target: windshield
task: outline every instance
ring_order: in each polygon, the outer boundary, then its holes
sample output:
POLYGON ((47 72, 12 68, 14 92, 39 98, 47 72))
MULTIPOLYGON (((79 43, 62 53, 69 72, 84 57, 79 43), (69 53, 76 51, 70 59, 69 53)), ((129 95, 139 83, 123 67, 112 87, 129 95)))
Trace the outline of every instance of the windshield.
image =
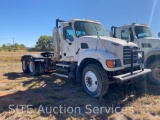
POLYGON ((135 28, 135 32, 138 39, 140 38, 149 37, 153 37, 152 33, 151 32, 150 28, 143 26, 136 26, 135 28))
POLYGON ((98 34, 98 36, 107 36, 106 30, 105 30, 104 26, 101 25, 101 24, 89 22, 83 21, 76 21, 74 24, 75 29, 75 33, 77 37, 84 36, 97 36, 97 32, 98 34))

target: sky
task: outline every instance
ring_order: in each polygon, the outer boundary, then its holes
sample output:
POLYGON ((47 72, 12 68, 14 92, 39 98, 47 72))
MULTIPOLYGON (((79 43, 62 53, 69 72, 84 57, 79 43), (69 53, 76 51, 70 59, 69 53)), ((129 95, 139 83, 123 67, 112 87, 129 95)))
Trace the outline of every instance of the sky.
POLYGON ((58 18, 68 21, 74 18, 82 19, 86 19, 97 20, 103 24, 107 30, 111 30, 110 29, 112 25, 117 26, 121 26, 125 24, 129 24, 135 22, 140 24, 144 23, 149 25, 152 29, 153 34, 156 38, 159 31, 160 33, 160 0, 0 0, 0 45, 9 43, 13 44, 13 38, 15 43, 24 44, 28 47, 34 47, 38 38, 42 35, 47 35, 52 36, 52 32, 55 25, 55 20, 58 18))

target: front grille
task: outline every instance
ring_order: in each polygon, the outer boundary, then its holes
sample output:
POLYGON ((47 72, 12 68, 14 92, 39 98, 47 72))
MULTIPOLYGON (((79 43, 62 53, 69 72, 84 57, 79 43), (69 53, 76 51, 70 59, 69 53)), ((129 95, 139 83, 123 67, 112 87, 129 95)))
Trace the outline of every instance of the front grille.
MULTIPOLYGON (((126 46, 125 46, 123 50, 123 59, 124 65, 131 64, 131 54, 132 50, 138 50, 138 48, 136 47, 130 48, 132 47, 126 46)), ((138 52, 134 52, 136 53, 133 53, 133 63, 137 63, 138 56, 138 52)))

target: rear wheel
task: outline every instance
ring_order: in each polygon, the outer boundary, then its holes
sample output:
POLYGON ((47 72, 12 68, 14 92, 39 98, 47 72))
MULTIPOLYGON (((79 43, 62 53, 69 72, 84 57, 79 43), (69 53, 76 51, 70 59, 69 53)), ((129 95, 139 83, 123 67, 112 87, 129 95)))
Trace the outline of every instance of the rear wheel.
POLYGON ((149 68, 152 69, 152 72, 148 74, 149 81, 154 84, 156 84, 160 85, 160 61, 154 61, 150 63, 149 68))
POLYGON ((36 62, 32 59, 30 59, 29 62, 29 71, 32 76, 35 76, 39 74, 40 72, 40 66, 38 62, 36 62))
POLYGON ((98 98, 101 97, 107 93, 109 86, 109 81, 107 75, 105 71, 100 64, 91 64, 89 65, 88 65, 84 68, 83 73, 83 85, 85 90, 90 96, 98 98))
POLYGON ((29 71, 28 64, 26 59, 23 59, 22 62, 22 67, 23 73, 29 73, 29 71))

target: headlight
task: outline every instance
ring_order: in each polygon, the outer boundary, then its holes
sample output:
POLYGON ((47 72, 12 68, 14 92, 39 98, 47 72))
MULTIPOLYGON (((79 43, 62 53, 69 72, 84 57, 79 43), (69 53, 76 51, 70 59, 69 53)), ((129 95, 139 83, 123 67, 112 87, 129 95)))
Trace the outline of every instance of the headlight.
POLYGON ((121 67, 121 63, 119 59, 115 60, 106 60, 106 65, 110 68, 121 67))

